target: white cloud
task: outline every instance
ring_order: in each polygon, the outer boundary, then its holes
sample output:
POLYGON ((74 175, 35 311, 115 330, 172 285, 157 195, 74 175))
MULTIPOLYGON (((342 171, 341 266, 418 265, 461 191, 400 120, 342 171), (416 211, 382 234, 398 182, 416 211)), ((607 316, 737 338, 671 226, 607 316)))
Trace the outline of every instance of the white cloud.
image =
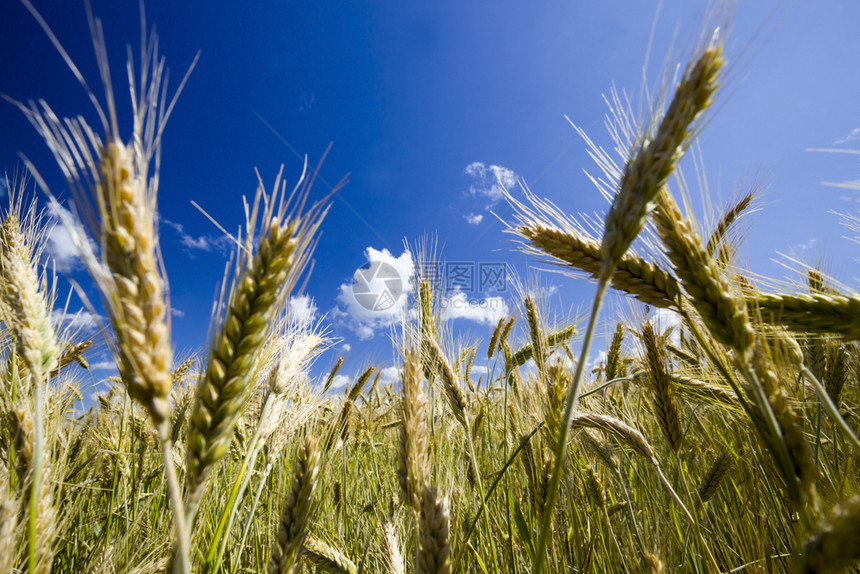
POLYGON ((102 361, 89 364, 90 370, 117 370, 116 363, 113 361, 102 361))
POLYGON ((170 311, 171 315, 172 316, 180 318, 184 318, 186 314, 185 311, 183 311, 179 309, 171 307, 170 311))
POLYGON ((291 322, 302 324, 310 324, 316 317, 318 309, 312 297, 308 295, 290 297, 288 314, 291 322))
POLYGON ((348 385, 350 381, 350 377, 342 374, 337 374, 333 379, 332 383, 330 387, 331 390, 343 389, 348 385))
POLYGON ((470 213, 469 215, 465 216, 465 218, 469 224, 477 226, 482 222, 483 218, 483 214, 478 214, 470 213))
POLYGON ((101 318, 97 315, 82 309, 75 312, 68 312, 64 313, 62 309, 55 309, 52 313, 52 322, 61 328, 80 333, 87 333, 98 329, 101 318))
POLYGON ((392 385, 400 381, 400 369, 394 366, 383 368, 380 372, 380 377, 379 384, 382 386, 388 385, 392 385))
POLYGON ((471 374, 474 375, 483 376, 488 374, 489 370, 488 366, 484 365, 473 365, 471 368, 471 374))
POLYGON ((474 181, 470 187, 469 193, 474 196, 481 196, 489 198, 493 204, 503 197, 504 189, 508 189, 515 185, 517 179, 517 175, 513 170, 497 165, 486 166, 483 162, 473 162, 465 168, 464 173, 472 177, 474 181))
POLYGON ((222 235, 214 237, 206 235, 195 237, 186 232, 183 225, 166 219, 161 219, 160 222, 165 224, 176 232, 182 245, 190 251, 215 251, 221 253, 227 253, 234 243, 231 238, 222 235))
POLYGON ((411 279, 414 273, 414 265, 410 251, 405 251, 397 258, 386 249, 380 250, 369 247, 364 251, 368 263, 357 271, 350 282, 341 284, 337 298, 338 307, 333 311, 333 316, 342 320, 348 328, 356 333, 361 340, 371 339, 378 329, 389 327, 405 316, 409 295, 412 290, 411 279))
POLYGON ((369 325, 365 324, 358 324, 354 329, 360 340, 364 341, 373 338, 375 333, 374 328, 369 325))
POLYGON ((343 351, 348 353, 352 349, 351 345, 347 343, 343 343, 341 346, 341 348, 343 351))
POLYGON ((657 333, 664 333, 671 328, 673 330, 669 340, 672 344, 676 346, 680 345, 680 328, 682 323, 680 315, 671 310, 662 308, 658 308, 653 311, 652 323, 657 333))
MULTIPOLYGON (((602 350, 595 356, 591 357, 589 361, 586 362, 586 373, 588 373, 604 364, 606 360, 607 354, 606 352, 602 350)), ((572 371, 575 367, 575 364, 565 355, 565 360, 566 358, 569 364, 569 367, 572 371)))
POLYGON ((82 266, 80 250, 75 240, 75 235, 79 240, 85 238, 89 239, 83 227, 76 217, 68 210, 55 201, 50 201, 47 208, 49 219, 50 231, 45 249, 48 256, 53 259, 58 270, 62 273, 68 273, 82 266))
POLYGON ((483 324, 497 324, 500 319, 508 315, 508 308, 506 302, 500 297, 490 297, 483 299, 469 298, 464 292, 456 292, 442 300, 441 305, 443 318, 450 320, 462 318, 474 321, 483 324))

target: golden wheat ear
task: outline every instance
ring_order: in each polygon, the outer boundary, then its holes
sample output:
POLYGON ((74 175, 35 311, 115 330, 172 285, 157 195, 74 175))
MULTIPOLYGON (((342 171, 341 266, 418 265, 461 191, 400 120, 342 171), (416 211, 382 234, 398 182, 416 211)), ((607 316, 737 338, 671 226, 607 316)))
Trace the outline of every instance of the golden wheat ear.
MULTIPOLYGON (((28 178, 7 182, 9 204, 0 224, 0 313, 7 328, 11 333, 17 352, 32 375, 32 384, 40 384, 56 368, 60 355, 58 339, 50 317, 55 292, 50 288, 47 276, 39 273, 39 264, 48 231, 44 223, 44 215, 37 207, 35 199, 25 206, 24 198, 28 178)), ((29 389, 20 389, 27 395, 29 389)))
MULTIPOLYGON (((128 145, 121 138, 101 22, 89 14, 98 65, 105 91, 104 105, 94 94, 43 18, 27 0, 23 0, 90 97, 100 121, 102 130, 93 129, 82 116, 61 120, 45 102, 23 104, 12 100, 43 138, 64 174, 75 201, 75 207, 93 238, 85 238, 73 218, 60 211, 61 217, 97 286, 116 336, 114 350, 121 376, 131 396, 144 406, 163 441, 169 436, 168 426, 171 354, 165 283, 158 248, 156 205, 161 138, 168 118, 196 60, 192 64, 174 95, 169 98, 163 63, 156 50, 157 40, 154 34, 142 41, 142 57, 138 75, 131 60, 127 68, 132 101, 133 127, 128 145)), ((28 161, 28 166, 44 190, 51 194, 36 170, 28 161)))
POLYGON ((450 517, 447 498, 438 491, 436 487, 426 487, 422 495, 421 510, 419 520, 419 547, 416 557, 415 572, 419 574, 451 574, 451 568, 449 537, 450 517))
POLYGON ((400 435, 397 474, 401 501, 405 506, 413 509, 415 513, 420 511, 421 497, 429 471, 429 441, 426 417, 427 398, 421 386, 422 380, 422 371, 420 358, 416 350, 406 350, 403 360, 400 435))

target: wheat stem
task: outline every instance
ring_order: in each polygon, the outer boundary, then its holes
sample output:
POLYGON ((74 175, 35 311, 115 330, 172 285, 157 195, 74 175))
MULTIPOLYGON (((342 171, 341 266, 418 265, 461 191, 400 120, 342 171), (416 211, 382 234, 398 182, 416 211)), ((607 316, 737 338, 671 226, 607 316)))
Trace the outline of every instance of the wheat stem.
POLYGON ((833 421, 846 436, 856 449, 860 452, 860 441, 856 435, 844 419, 823 385, 807 367, 801 365, 801 371, 805 377, 812 385, 825 409, 831 417, 833 421))
POLYGON ((604 262, 593 301, 591 313, 571 386, 568 392, 564 411, 561 418, 558 439, 554 455, 555 459, 551 478, 546 497, 546 506, 543 513, 538 534, 538 542, 535 552, 536 559, 534 569, 536 574, 542 574, 546 557, 546 548, 550 532, 553 512, 560 485, 560 481, 565 461, 565 451, 569 434, 571 421, 576 407, 583 378, 584 370, 596 325, 597 317, 613 271, 612 266, 604 262))

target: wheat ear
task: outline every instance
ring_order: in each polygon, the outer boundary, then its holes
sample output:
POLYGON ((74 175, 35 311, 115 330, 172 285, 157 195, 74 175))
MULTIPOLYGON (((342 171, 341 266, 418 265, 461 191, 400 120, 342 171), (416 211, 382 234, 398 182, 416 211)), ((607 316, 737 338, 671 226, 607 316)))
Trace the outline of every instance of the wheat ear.
MULTIPOLYGON (((550 349, 564 343, 577 334, 577 330, 576 325, 570 325, 562 329, 549 333, 546 337, 546 348, 550 349)), ((522 347, 512 354, 510 362, 506 361, 511 367, 518 367, 524 365, 527 361, 533 357, 534 347, 532 344, 527 344, 522 347)))
POLYGON ((695 524, 693 517, 665 476, 653 448, 644 435, 618 419, 609 416, 592 413, 577 413, 572 417, 571 428, 594 428, 612 435, 629 446, 636 452, 652 464, 654 469, 664 486, 675 501, 691 524, 695 524))
POLYGON ((715 42, 700 53, 695 63, 688 66, 676 90, 673 98, 653 137, 645 140, 627 164, 611 208, 607 216, 601 248, 604 265, 613 265, 620 259, 643 227, 654 202, 682 156, 694 133, 693 126, 697 119, 711 104, 724 63, 721 43, 715 42))
MULTIPOLYGON (((50 462, 45 419, 47 378, 56 367, 59 355, 59 346, 50 317, 49 309, 53 302, 53 291, 48 289, 43 277, 40 281, 37 266, 44 242, 44 230, 38 223, 40 216, 34 202, 26 214, 22 213, 22 199, 25 181, 10 187, 9 208, 0 227, 0 315, 11 334, 18 354, 22 357, 29 373, 18 373, 16 377, 22 402, 32 400, 32 405, 15 413, 20 422, 29 423, 32 432, 28 434, 32 455, 27 462, 26 479, 30 489, 24 501, 28 509, 28 558, 31 571, 50 572, 52 557, 50 539, 53 533, 53 508, 51 499, 50 462), (20 381, 30 381, 22 386, 20 381)), ((19 469, 19 479, 24 481, 25 477, 19 469)))
POLYGON ((626 374, 626 368, 623 367, 621 348, 624 337, 624 324, 620 321, 616 323, 616 327, 607 355, 605 365, 604 377, 607 382, 615 379, 622 375, 622 368, 626 374))
MULTIPOLYGON (((661 308, 676 307, 680 289, 678 283, 672 275, 657 265, 628 250, 615 262, 616 268, 611 280, 611 286, 615 289, 629 294, 647 304, 661 308)), ((590 237, 574 229, 563 230, 553 227, 533 223, 530 225, 517 228, 519 234, 530 241, 533 248, 581 271, 594 279, 599 279, 603 262, 600 244, 590 237)))
POLYGON ((780 324, 801 332, 825 334, 836 334, 847 340, 860 340, 860 296, 815 293, 811 294, 767 294, 757 293, 750 296, 750 302, 758 306, 763 321, 774 324, 780 324))
POLYGON ((426 487, 423 493, 419 523, 418 552, 416 557, 415 574, 451 574, 449 534, 450 519, 447 498, 441 495, 435 487, 426 487))
POLYGON ((421 499, 429 469, 428 452, 429 439, 425 417, 426 397, 421 387, 421 365, 418 353, 414 351, 407 351, 404 356, 404 362, 402 376, 402 385, 400 439, 398 454, 398 468, 397 473, 402 503, 418 513, 420 509, 421 499))
POLYGON ((750 206, 755 195, 754 191, 750 191, 728 208, 724 212, 710 236, 707 243, 707 250, 710 255, 714 255, 722 239, 738 219, 750 206))
POLYGON ((425 343, 425 348, 429 356, 429 359, 439 373, 448 401, 450 407, 457 420, 468 433, 469 427, 467 412, 468 408, 464 394, 457 378, 456 374, 442 351, 434 339, 432 337, 424 339, 425 343))
MULTIPOLYGON (((50 307, 53 299, 45 278, 39 276, 38 265, 43 249, 47 230, 39 223, 41 216, 34 200, 29 206, 23 206, 23 196, 26 178, 19 182, 6 183, 9 190, 9 207, 0 226, 0 311, 7 328, 11 331, 18 355, 23 359, 33 377, 32 384, 43 384, 46 376, 56 368, 60 352, 56 334, 50 319, 50 307)), ((20 390, 25 394, 29 394, 25 388, 20 390)))
POLYGON ((714 496, 731 466, 731 459, 727 452, 722 451, 711 464, 702 479, 698 489, 698 494, 702 504, 706 503, 714 496))
POLYGON ((716 262, 702 246, 700 237, 690 220, 683 217, 676 203, 669 194, 665 188, 658 196, 656 218, 657 228, 675 271, 688 295, 692 305, 699 314, 712 336, 718 341, 744 356, 753 344, 754 334, 743 304, 732 292, 730 284, 716 262))
POLYGON ((293 478, 290 489, 285 499, 279 523, 277 536, 273 545, 268 567, 268 574, 291 574, 299 570, 301 554, 307 533, 307 526, 314 503, 314 494, 318 482, 319 454, 315 440, 308 437, 300 448, 297 456, 292 474, 293 478))
POLYGON ((394 526, 391 522, 386 521, 382 527, 386 552, 383 557, 387 570, 388 574, 405 574, 406 572, 404 563, 394 526))
POLYGON ((503 315, 499 320, 496 327, 493 332, 490 340, 488 345, 487 356, 488 360, 492 358, 498 345, 500 336, 506 322, 506 319, 503 315))
POLYGON ((846 571, 860 561, 860 496, 855 496, 834 510, 831 516, 820 524, 818 528, 802 547, 796 559, 793 571, 798 574, 834 574, 846 571))
MULTIPOLYGON (((172 356, 161 266, 156 229, 158 177, 163 130, 196 60, 192 64, 172 98, 168 98, 164 64, 157 54, 157 38, 153 32, 149 43, 144 32, 139 77, 131 60, 127 65, 133 120, 132 138, 128 145, 121 141, 110 71, 101 23, 89 15, 100 75, 105 88, 106 112, 43 18, 28 0, 24 0, 25 5, 42 27, 88 94, 101 120, 101 136, 80 117, 61 120, 45 102, 15 103, 46 142, 61 169, 95 240, 95 244, 82 237, 73 221, 58 211, 96 284, 116 335, 116 354, 119 371, 131 397, 143 405, 158 432, 173 511, 180 558, 176 566, 183 572, 188 572, 188 535, 171 449, 169 390, 172 383, 169 372, 172 356)), ((48 187, 29 164, 41 187, 49 193, 48 187)))
POLYGON ((272 317, 283 305, 290 290, 303 270, 313 244, 313 238, 326 210, 315 204, 306 214, 301 214, 311 182, 302 178, 292 194, 300 190, 298 204, 290 208, 290 199, 285 199, 286 189, 280 171, 276 179, 272 196, 267 195, 260 181, 253 211, 248 218, 245 244, 237 265, 225 313, 218 332, 212 341, 206 370, 198 384, 197 396, 190 419, 187 439, 186 474, 186 507, 191 525, 203 495, 209 472, 228 450, 234 426, 250 390, 250 378, 260 350, 271 330, 272 317), (254 251, 252 243, 258 218, 265 224, 254 251))
POLYGON ((356 574, 357 568, 355 564, 344 554, 325 542, 310 535, 305 541, 304 546, 304 555, 308 561, 322 571, 332 574, 356 574))
POLYGON ((645 361, 650 378, 654 405, 654 411, 664 436, 673 452, 678 453, 681 447, 682 437, 680 414, 667 361, 667 354, 663 338, 656 335, 650 322, 646 322, 642 329, 642 339, 645 353, 645 361))

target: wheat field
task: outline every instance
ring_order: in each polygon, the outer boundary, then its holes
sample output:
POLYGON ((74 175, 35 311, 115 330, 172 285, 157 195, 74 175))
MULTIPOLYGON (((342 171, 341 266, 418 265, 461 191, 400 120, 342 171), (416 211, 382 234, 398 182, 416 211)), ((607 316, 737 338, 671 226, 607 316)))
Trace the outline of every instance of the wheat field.
MULTIPOLYGON (((27 166, 36 179, 13 180, 0 227, 0 356, 0 572, 252 572, 417 573, 484 572, 855 572, 860 558, 860 482, 857 402, 860 394, 860 298, 814 268, 803 269, 806 285, 785 287, 739 265, 734 227, 757 200, 752 191, 717 212, 715 225, 705 228, 688 211, 690 189, 678 165, 706 122, 728 70, 722 34, 709 32, 644 121, 630 117, 621 99, 614 120, 623 162, 594 147, 611 204, 599 225, 566 213, 525 189, 507 191, 513 214, 505 224, 523 252, 562 267, 597 286, 586 316, 573 324, 552 324, 538 297, 524 292, 517 311, 502 318, 478 345, 456 345, 440 311, 440 294, 426 277, 416 276, 416 297, 392 338, 400 375, 395 383, 382 382, 377 366, 365 366, 342 394, 329 389, 343 361, 321 379, 311 376, 313 361, 331 342, 324 326, 291 323, 284 306, 306 272, 331 197, 314 201, 312 167, 288 185, 286 174, 260 179, 215 315, 206 353, 182 359, 174 357, 157 221, 158 166, 164 129, 182 87, 168 92, 159 55, 145 49, 140 65, 129 64, 134 135, 123 142, 113 92, 91 96, 102 125, 58 117, 46 102, 14 102, 46 142, 74 195, 84 227, 67 220, 108 319, 104 332, 91 339, 61 328, 50 318, 59 294, 51 269, 42 265, 48 217, 29 197, 47 166, 27 166), (108 347, 119 375, 102 382, 94 405, 81 409, 88 350, 108 347), (600 312, 609 290, 629 299, 629 313, 600 312), (485 378, 471 373, 476 357, 490 366, 485 378)), ((95 25, 95 45, 105 48, 95 25)), ((105 58, 99 72, 110 75, 105 58)))

